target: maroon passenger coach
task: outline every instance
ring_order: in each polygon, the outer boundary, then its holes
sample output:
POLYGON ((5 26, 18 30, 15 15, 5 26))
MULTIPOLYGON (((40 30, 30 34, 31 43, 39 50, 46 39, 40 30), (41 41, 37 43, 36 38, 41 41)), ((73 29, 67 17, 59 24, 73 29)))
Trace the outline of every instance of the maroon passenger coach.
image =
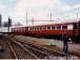
POLYGON ((64 23, 58 24, 52 24, 42 25, 32 26, 22 27, 12 28, 11 31, 16 34, 20 34, 24 35, 35 36, 42 37, 40 36, 47 37, 58 37, 56 38, 61 37, 62 39, 62 35, 63 37, 65 33, 67 37, 68 35, 69 39, 70 39, 77 42, 80 42, 80 21, 77 22, 64 23))

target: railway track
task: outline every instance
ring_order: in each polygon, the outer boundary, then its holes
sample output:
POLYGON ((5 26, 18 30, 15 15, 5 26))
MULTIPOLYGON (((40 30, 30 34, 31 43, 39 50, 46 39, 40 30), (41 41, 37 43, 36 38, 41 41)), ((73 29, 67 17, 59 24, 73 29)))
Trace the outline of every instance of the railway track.
MULTIPOLYGON (((49 52, 50 50, 51 53, 55 53, 55 54, 63 56, 64 55, 66 55, 62 53, 58 50, 60 49, 55 49, 49 48, 39 44, 34 44, 36 43, 32 42, 33 41, 29 39, 25 41, 26 40, 21 40, 18 38, 17 40, 16 38, 14 39, 20 42, 28 45, 32 47, 33 45, 35 49, 36 48, 43 51, 43 50, 47 50, 49 52)), ((55 46, 56 45, 52 46, 55 47, 55 46)))
POLYGON ((17 38, 13 38, 9 36, 5 36, 5 38, 4 38, 7 43, 8 46, 11 53, 12 58, 19 59, 51 59, 55 57, 63 57, 64 56, 65 58, 65 54, 64 54, 59 51, 55 49, 51 49, 47 47, 41 46, 43 45, 38 45, 37 43, 37 45, 30 41, 29 40, 26 42, 23 40, 18 40, 17 38))
POLYGON ((64 56, 66 54, 64 54, 59 51, 55 49, 51 49, 40 45, 37 45, 31 42, 27 42, 19 41, 20 42, 27 45, 31 47, 33 47, 38 50, 43 51, 46 53, 48 54, 46 55, 50 55, 54 54, 56 56, 64 56))
POLYGON ((7 41, 11 43, 8 43, 11 48, 9 49, 13 51, 12 52, 15 58, 18 59, 38 59, 38 57, 32 53, 27 49, 23 46, 25 45, 22 45, 22 44, 18 42, 13 40, 14 41, 11 40, 7 41))
MULTIPOLYGON (((52 58, 56 56, 65 56, 65 54, 61 53, 61 52, 54 49, 53 51, 53 49, 49 49, 49 48, 38 45, 36 45, 29 41, 25 42, 23 40, 19 41, 19 40, 12 38, 11 40, 9 36, 8 39, 9 40, 10 39, 12 46, 17 45, 19 46, 24 50, 29 53, 29 57, 30 55, 33 56, 29 58, 33 58, 33 57, 38 59, 39 57, 39 59, 44 58, 52 58), (14 43, 14 44, 13 45, 13 43, 14 43)), ((13 49, 15 49, 14 47, 13 49)), ((17 54, 16 53, 16 55, 17 55, 17 54)), ((19 53, 19 55, 20 55, 20 54, 19 53)))

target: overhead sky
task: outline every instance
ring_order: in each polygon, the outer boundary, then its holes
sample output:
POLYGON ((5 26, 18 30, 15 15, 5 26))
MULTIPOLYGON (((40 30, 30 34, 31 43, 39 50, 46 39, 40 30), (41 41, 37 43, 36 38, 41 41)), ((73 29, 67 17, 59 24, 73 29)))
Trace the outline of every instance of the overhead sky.
POLYGON ((26 15, 27 13, 27 18, 28 20, 33 19, 50 19, 50 14, 52 14, 52 19, 57 19, 55 18, 64 19, 61 21, 71 21, 67 19, 73 19, 77 18, 77 14, 78 12, 78 17, 80 17, 80 8, 79 10, 80 6, 80 0, 0 0, 0 14, 4 15, 3 16, 3 20, 7 20, 7 17, 10 16, 13 20, 14 22, 19 21, 23 23, 24 23, 26 19, 26 15))

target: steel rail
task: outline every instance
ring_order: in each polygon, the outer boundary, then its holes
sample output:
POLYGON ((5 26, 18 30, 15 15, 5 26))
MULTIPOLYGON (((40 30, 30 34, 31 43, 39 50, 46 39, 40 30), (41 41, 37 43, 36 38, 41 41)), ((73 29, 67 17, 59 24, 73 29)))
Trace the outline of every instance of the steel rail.
MULTIPOLYGON (((29 40, 29 42, 27 39, 27 42, 24 42, 25 41, 23 40, 20 41, 28 44, 30 44, 43 48, 47 50, 49 50, 55 52, 59 54, 61 54, 66 55, 61 52, 55 49, 54 50, 47 47, 44 47, 38 44, 37 45, 33 43, 33 42, 29 40)), ((14 39, 17 40, 16 38, 14 39)), ((20 40, 18 40, 19 42, 20 40)))
MULTIPOLYGON (((26 43, 23 44, 24 46, 25 46, 34 50, 38 51, 39 52, 43 54, 47 55, 47 53, 43 52, 44 51, 38 50, 38 49, 34 48, 29 45, 27 45, 26 43), (24 45, 25 44, 25 45, 24 45)), ((19 42, 24 43, 20 41, 19 42)))
POLYGON ((36 55, 32 53, 27 49, 23 46, 25 45, 22 45, 22 44, 18 42, 13 40, 13 42, 17 44, 23 49, 31 55, 37 59, 39 59, 36 55))
POLYGON ((8 41, 7 42, 8 46, 9 46, 11 51, 13 54, 15 58, 15 59, 19 59, 18 58, 12 46, 11 47, 11 43, 8 41))
MULTIPOLYGON (((63 53, 55 49, 51 49, 47 47, 43 47, 43 46, 39 45, 38 44, 36 45, 36 44, 34 44, 33 42, 30 41, 24 42, 24 40, 19 40, 17 38, 11 38, 11 40, 13 40, 13 41, 16 42, 16 41, 20 41, 27 44, 30 44, 35 46, 38 47, 39 49, 45 49, 46 51, 48 51, 48 52, 52 52, 52 53, 60 54, 61 56, 65 56, 65 54, 63 54, 63 53), (15 41, 14 40, 15 40, 15 41)), ((20 43, 17 43, 22 46, 20 43)), ((9 37, 10 38, 10 37, 9 37)), ((24 46, 23 46, 24 47, 24 46)), ((30 54, 31 54, 31 53, 30 54)), ((34 54, 33 54, 34 55, 34 54)))
MULTIPOLYGON (((37 44, 37 45, 29 41, 26 42, 23 43, 25 43, 33 45, 37 47, 42 48, 46 50, 51 51, 55 53, 57 53, 64 56, 66 55, 61 52, 55 49, 54 50, 47 47, 43 47, 43 46, 37 44)), ((22 42, 23 42, 23 41, 22 40, 22 42)))

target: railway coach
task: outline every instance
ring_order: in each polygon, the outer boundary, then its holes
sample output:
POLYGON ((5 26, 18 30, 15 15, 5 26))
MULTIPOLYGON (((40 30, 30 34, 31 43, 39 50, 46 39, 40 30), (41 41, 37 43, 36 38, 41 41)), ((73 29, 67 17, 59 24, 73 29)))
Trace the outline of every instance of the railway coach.
POLYGON ((67 37, 68 35, 68 38, 76 42, 80 42, 80 21, 76 22, 65 23, 57 24, 53 24, 41 25, 33 26, 21 27, 13 28, 11 29, 13 33, 14 32, 16 34, 20 34, 33 36, 44 37, 52 37, 56 38, 54 37, 58 38, 62 38, 62 35, 63 37, 65 33, 67 37))

